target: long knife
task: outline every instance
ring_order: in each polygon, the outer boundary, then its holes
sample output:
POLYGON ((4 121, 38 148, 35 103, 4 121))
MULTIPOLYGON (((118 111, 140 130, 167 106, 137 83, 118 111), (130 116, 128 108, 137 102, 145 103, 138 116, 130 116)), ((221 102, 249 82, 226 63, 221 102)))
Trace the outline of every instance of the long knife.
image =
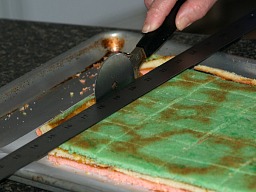
POLYGON ((242 36, 256 28, 256 10, 254 10, 248 14, 229 26, 192 47, 169 61, 158 67, 149 73, 139 78, 124 88, 113 93, 107 97, 102 98, 101 100, 89 108, 67 121, 57 127, 9 154, 1 159, 0 160, 0 181, 14 174, 16 171, 32 162, 37 160, 43 157, 50 151, 57 147, 61 144, 82 132, 88 129, 92 126, 140 97, 150 91, 187 69, 201 62, 217 51, 229 45, 242 37, 242 36))

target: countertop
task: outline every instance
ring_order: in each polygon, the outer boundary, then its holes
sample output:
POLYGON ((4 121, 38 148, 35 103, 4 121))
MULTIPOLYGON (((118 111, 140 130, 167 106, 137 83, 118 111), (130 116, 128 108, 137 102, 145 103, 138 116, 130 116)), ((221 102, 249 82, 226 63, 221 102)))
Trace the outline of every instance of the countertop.
MULTIPOLYGON (((99 33, 116 29, 111 28, 99 27, 57 24, 23 21, 5 20, 0 18, 0 87, 23 75, 28 72, 64 52, 95 35, 99 33)), ((251 39, 243 39, 224 50, 223 51, 227 53, 253 59, 256 59, 256 36, 251 39)), ((0 184, 0 191, 46 191, 41 189, 12 181, 7 180, 0 184)), ((207 36, 205 35, 176 32, 173 37, 174 40, 178 42, 191 45, 201 40, 207 36)))

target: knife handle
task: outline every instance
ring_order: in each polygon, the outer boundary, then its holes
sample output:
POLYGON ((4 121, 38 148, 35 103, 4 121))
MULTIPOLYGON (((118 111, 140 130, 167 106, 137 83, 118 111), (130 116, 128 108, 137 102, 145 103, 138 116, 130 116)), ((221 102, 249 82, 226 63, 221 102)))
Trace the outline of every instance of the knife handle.
POLYGON ((175 20, 176 16, 181 6, 186 0, 177 0, 176 4, 174 6, 169 14, 165 19, 162 25, 156 30, 145 34, 137 44, 136 47, 138 47, 143 48, 146 55, 146 57, 148 57, 152 55, 155 51, 159 49, 162 44, 170 37, 177 28, 176 29, 175 20))

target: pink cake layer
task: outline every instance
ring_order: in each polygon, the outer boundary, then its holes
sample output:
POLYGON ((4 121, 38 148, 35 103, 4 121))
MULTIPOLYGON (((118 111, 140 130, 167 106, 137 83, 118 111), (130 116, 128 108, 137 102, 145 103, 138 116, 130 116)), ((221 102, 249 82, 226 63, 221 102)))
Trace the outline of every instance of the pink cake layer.
POLYGON ((131 185, 136 187, 137 188, 143 188, 152 191, 173 192, 188 192, 187 190, 175 188, 170 186, 158 183, 154 183, 150 181, 131 176, 114 170, 112 170, 109 168, 105 168, 83 164, 75 161, 70 160, 66 158, 57 157, 50 155, 48 155, 49 160, 57 165, 65 165, 80 170, 96 175, 107 178, 114 182, 114 184, 118 184, 131 185))

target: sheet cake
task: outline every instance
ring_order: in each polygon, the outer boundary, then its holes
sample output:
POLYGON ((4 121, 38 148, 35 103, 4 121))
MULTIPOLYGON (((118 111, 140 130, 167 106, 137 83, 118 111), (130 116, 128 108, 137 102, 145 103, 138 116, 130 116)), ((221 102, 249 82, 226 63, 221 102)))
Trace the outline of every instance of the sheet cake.
MULTIPOLYGON (((224 80, 215 76, 192 70, 186 71, 145 95, 81 134, 63 144, 49 154, 49 159, 59 165, 65 164, 96 173, 108 177, 118 183, 124 182, 140 186, 146 189, 154 191, 256 191, 256 87, 224 80)), ((42 128, 40 132, 44 132, 52 127, 42 128)))

